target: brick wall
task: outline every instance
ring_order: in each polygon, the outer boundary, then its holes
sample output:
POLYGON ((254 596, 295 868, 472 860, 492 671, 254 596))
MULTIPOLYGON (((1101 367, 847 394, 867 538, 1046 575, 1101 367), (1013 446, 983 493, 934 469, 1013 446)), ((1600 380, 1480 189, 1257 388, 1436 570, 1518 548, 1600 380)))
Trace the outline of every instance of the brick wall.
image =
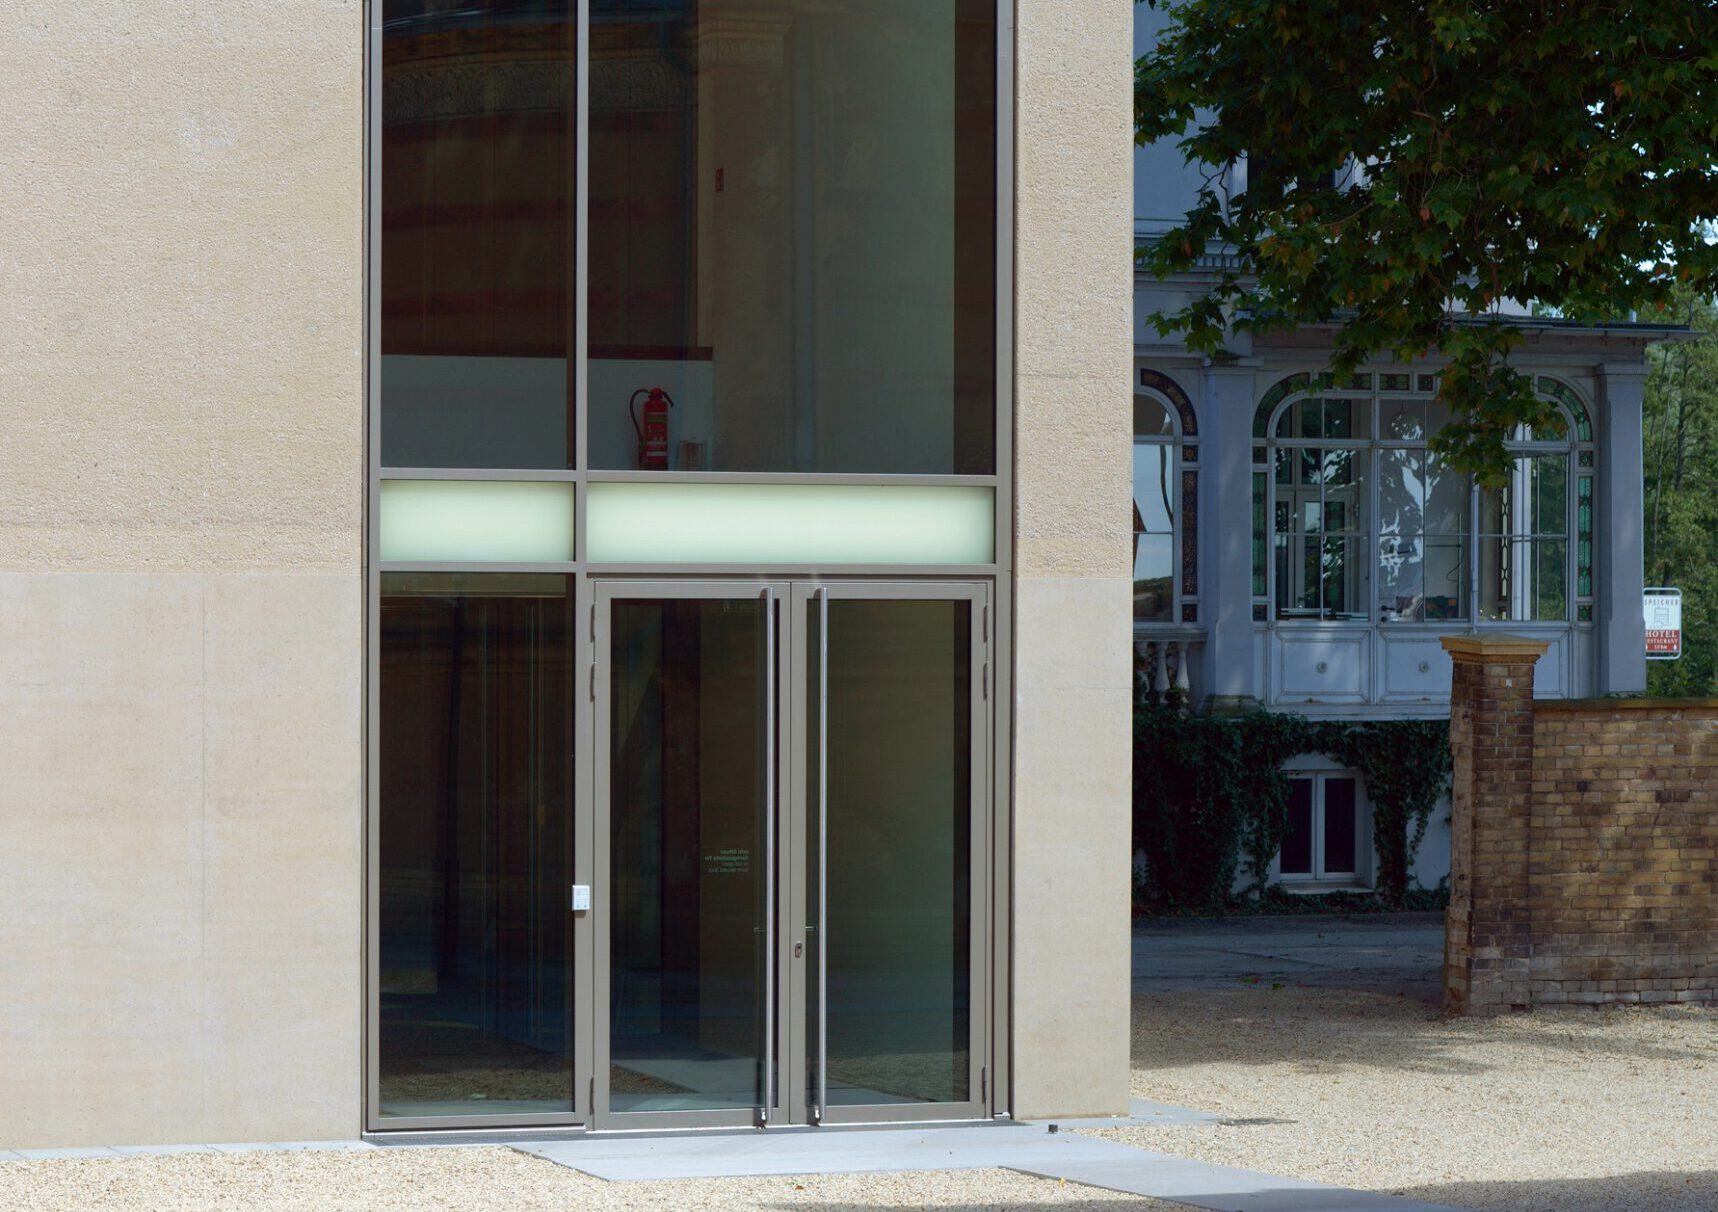
POLYGON ((1625 700, 1591 703, 1542 703, 1536 710, 1528 873, 1533 935, 1531 991, 1534 1002, 1718 1001, 1718 704, 1625 700))
POLYGON ((1534 702, 1533 666, 1544 646, 1504 635, 1446 640, 1454 661, 1451 901, 1446 944, 1445 1003, 1453 1013, 1489 1013, 1559 1003, 1718 1001, 1718 703, 1629 700, 1534 702))

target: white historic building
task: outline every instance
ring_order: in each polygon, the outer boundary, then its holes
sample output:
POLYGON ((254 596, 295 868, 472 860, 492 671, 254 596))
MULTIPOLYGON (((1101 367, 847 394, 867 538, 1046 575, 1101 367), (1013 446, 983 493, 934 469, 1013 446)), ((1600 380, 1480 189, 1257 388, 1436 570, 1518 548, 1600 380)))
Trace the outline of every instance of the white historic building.
MULTIPOLYGON (((1439 639, 1453 633, 1494 630, 1544 639, 1551 647, 1538 669, 1537 693, 1550 698, 1595 697, 1644 690, 1642 416, 1647 347, 1671 330, 1634 324, 1594 328, 1531 318, 1516 363, 1564 413, 1561 433, 1521 433, 1509 487, 1488 492, 1438 465, 1427 444, 1445 418, 1436 400, 1439 361, 1376 364, 1338 383, 1327 374, 1331 329, 1314 326, 1271 335, 1236 333, 1225 358, 1211 359, 1158 336, 1148 317, 1178 307, 1208 282, 1199 272, 1166 281, 1137 275, 1134 367, 1135 639, 1147 679, 1186 691, 1193 705, 1218 710, 1256 705, 1325 718, 1446 717, 1452 671, 1439 639)), ((1346 864, 1348 821, 1364 828, 1364 789, 1351 773, 1327 770, 1309 757, 1294 798, 1315 843, 1299 877, 1319 886, 1367 884, 1367 848, 1346 864)), ((1135 152, 1135 234, 1144 244, 1175 225, 1193 203, 1201 179, 1170 140, 1135 152)), ((1416 873, 1429 886, 1447 872, 1447 829, 1439 812, 1416 873)), ((1145 53, 1166 18, 1143 4, 1136 9, 1135 54, 1145 53)), ((1221 252, 1211 253, 1209 270, 1223 269, 1221 252)))

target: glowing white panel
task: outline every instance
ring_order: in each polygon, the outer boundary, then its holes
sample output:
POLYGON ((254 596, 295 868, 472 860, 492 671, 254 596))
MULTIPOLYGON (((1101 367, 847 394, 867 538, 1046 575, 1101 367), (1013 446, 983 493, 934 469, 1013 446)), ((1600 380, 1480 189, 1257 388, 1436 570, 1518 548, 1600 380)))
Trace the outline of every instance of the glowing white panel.
POLYGON ((661 482, 591 483, 587 495, 589 560, 594 563, 977 565, 994 559, 994 489, 983 486, 665 483, 661 482))
POLYGON ((395 562, 542 563, 572 561, 574 545, 574 485, 567 482, 412 480, 382 481, 379 534, 381 560, 395 562))

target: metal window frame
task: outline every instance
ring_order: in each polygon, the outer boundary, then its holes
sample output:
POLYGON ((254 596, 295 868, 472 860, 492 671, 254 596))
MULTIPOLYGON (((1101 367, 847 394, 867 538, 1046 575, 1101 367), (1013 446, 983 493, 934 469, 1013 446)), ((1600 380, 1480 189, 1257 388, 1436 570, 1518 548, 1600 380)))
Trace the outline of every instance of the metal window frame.
MULTIPOLYGON (((1016 19, 1012 0, 996 0, 995 319, 995 471, 983 476, 858 475, 842 473, 673 473, 592 470, 588 464, 588 194, 590 0, 576 0, 573 294, 573 467, 557 469, 395 468, 381 465, 381 197, 383 0, 364 0, 363 305, 365 398, 363 756, 360 1039, 360 1123, 365 1134, 452 1134, 466 1140, 527 1129, 576 1134, 591 1130, 594 1120, 579 1087, 595 1081, 596 981, 593 913, 578 914, 574 925, 575 987, 572 1019, 576 1112, 568 1116, 379 1117, 379 705, 380 585, 382 572, 557 573, 571 577, 576 618, 594 608, 594 579, 713 580, 850 582, 867 585, 966 582, 987 584, 991 682, 985 725, 988 731, 987 1011, 985 1086, 982 1114, 1006 1117, 1012 1105, 1013 695, 1015 597, 1016 303, 1016 19), (589 483, 639 480, 769 484, 889 484, 990 486, 995 493, 993 562, 981 565, 593 565, 586 563, 589 483), (381 562, 379 552, 380 485, 384 478, 562 481, 575 484, 574 561, 549 564, 381 562)), ((595 753, 575 754, 574 880, 595 883, 595 753)), ((589 696, 575 695, 577 736, 594 745, 594 716, 589 696)), ((574 660, 588 664, 596 655, 596 636, 581 626, 574 660)))

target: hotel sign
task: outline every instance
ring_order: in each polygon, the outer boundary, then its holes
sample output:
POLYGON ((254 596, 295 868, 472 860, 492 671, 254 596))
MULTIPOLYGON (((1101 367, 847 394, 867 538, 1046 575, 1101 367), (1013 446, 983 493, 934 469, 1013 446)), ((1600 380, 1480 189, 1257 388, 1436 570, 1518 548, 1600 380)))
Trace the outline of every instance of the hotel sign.
POLYGON ((1676 660, 1682 656, 1682 591, 1674 588, 1649 588, 1644 591, 1644 608, 1646 633, 1646 655, 1649 660, 1676 660))

